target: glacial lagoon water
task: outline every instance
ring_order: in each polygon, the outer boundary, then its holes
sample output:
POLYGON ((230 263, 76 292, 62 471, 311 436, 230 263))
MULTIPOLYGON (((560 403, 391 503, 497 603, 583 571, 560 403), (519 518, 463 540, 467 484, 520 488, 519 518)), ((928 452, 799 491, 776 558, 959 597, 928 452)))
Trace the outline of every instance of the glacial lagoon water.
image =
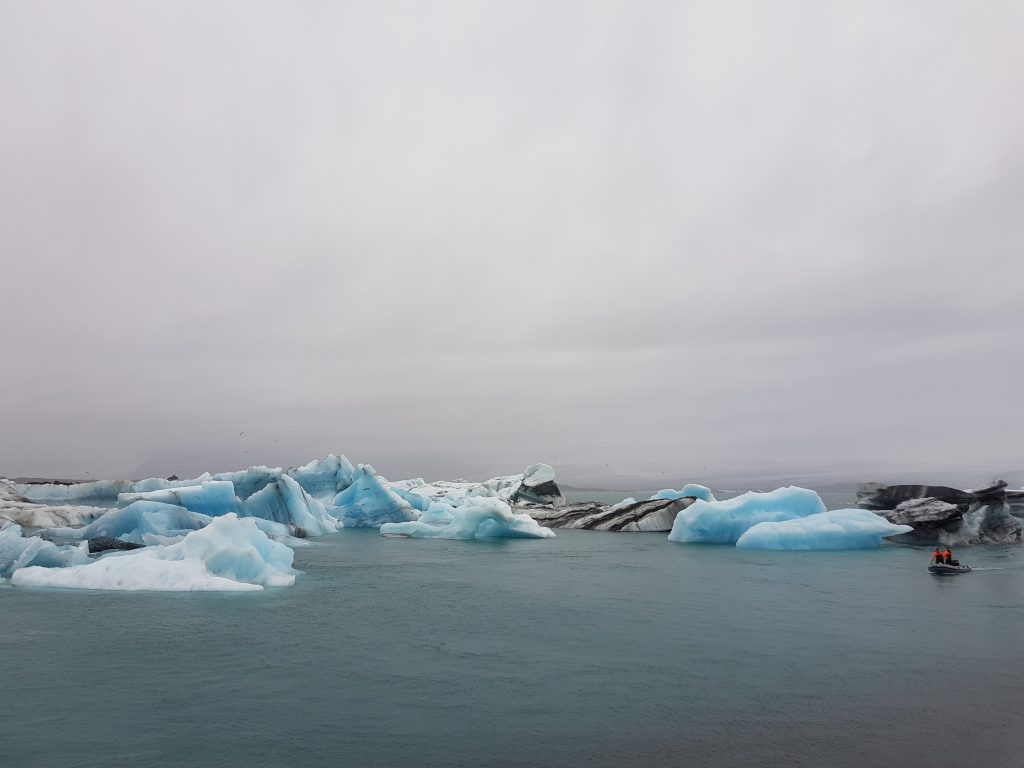
POLYGON ((297 550, 296 566, 304 572, 294 588, 251 594, 111 593, 0 587, 0 702, 0 765, 86 768, 213 766, 755 766, 1019 766, 1024 764, 1024 659, 1024 549, 971 547, 956 554, 979 569, 965 576, 940 578, 926 574, 928 551, 895 546, 860 552, 750 552, 724 546, 671 544, 663 535, 559 531, 557 539, 475 542, 387 539, 365 530, 341 532, 297 550))

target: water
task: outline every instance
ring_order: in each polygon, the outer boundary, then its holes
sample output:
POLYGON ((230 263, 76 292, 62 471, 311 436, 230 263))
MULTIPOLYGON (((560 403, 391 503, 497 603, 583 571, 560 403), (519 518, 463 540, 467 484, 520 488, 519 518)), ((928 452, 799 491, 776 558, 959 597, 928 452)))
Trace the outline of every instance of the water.
POLYGON ((176 766, 745 766, 1020 766, 1024 761, 1021 641, 1024 636, 1024 556, 1018 548, 959 549, 956 556, 985 570, 945 579, 926 574, 928 551, 889 546, 876 551, 829 553, 756 553, 728 547, 671 544, 663 535, 561 531, 555 540, 470 542, 383 539, 372 531, 348 531, 297 551, 297 566, 306 572, 294 588, 254 594, 138 594, 0 588, 1 701, 0 764, 7 766, 176 766))

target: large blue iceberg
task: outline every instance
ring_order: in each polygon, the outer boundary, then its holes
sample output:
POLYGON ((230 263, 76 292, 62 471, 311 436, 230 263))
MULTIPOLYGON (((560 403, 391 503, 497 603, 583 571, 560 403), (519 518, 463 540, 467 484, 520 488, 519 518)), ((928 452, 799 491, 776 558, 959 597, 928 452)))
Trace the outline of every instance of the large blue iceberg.
POLYGON ((415 521, 383 524, 380 528, 380 534, 388 536, 402 536, 414 538, 473 539, 502 538, 549 538, 555 535, 550 529, 542 526, 527 514, 513 513, 511 507, 498 497, 477 496, 465 499, 460 506, 452 506, 443 502, 432 502, 427 510, 415 521))
POLYGON ((60 568, 22 567, 14 571, 11 582, 17 586, 36 586, 104 590, 195 591, 254 591, 269 586, 292 586, 296 572, 292 567, 294 553, 290 548, 267 537, 254 520, 228 514, 214 519, 203 529, 191 532, 176 544, 108 554, 92 562, 60 568))
POLYGON ((858 509, 843 509, 823 512, 799 518, 777 522, 762 522, 751 527, 740 536, 736 544, 738 548, 770 550, 840 550, 876 548, 880 546, 882 538, 912 531, 912 526, 893 524, 871 511, 858 509))
POLYGON ((668 537, 669 541, 726 544, 735 544, 743 533, 758 523, 784 521, 824 512, 826 508, 817 493, 812 490, 796 487, 785 487, 767 493, 749 492, 726 501, 710 501, 698 500, 678 513, 668 537))

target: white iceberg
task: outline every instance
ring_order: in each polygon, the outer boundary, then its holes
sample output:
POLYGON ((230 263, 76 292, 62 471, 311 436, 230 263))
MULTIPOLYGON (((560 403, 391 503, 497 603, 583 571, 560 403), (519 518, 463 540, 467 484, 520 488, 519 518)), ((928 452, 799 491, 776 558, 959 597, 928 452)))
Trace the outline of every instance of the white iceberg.
MULTIPOLYGON (((462 480, 425 482, 422 478, 397 481, 388 483, 391 489, 399 493, 408 500, 410 495, 423 497, 428 501, 443 501, 456 507, 470 497, 479 496, 495 496, 511 504, 526 502, 559 507, 565 504, 565 498, 555 482, 555 470, 549 464, 534 464, 527 467, 522 474, 496 477, 480 482, 462 480)), ((426 507, 412 503, 417 509, 426 507)))
POLYGON ((112 553, 90 563, 61 568, 22 567, 14 572, 11 582, 17 586, 36 586, 102 590, 193 591, 254 591, 269 587, 293 586, 296 572, 292 567, 294 553, 290 548, 267 537, 253 520, 228 514, 212 520, 205 528, 189 533, 180 543, 125 552, 112 553))
POLYGON ((554 532, 538 523, 527 514, 512 512, 510 505, 496 497, 479 496, 469 498, 457 507, 441 502, 433 502, 419 520, 399 523, 388 523, 380 526, 381 535, 402 536, 414 538, 473 539, 502 538, 549 538, 555 536, 554 532))
POLYGON ((47 505, 30 501, 16 491, 13 485, 8 481, 0 480, 0 524, 6 521, 32 528, 51 528, 55 527, 81 525, 95 519, 104 513, 105 509, 100 507, 76 505, 47 505))
POLYGON ((761 522, 751 527, 741 535, 736 544, 738 548, 770 550, 842 550, 878 548, 883 537, 912 532, 913 528, 907 525, 893 524, 871 511, 859 509, 843 509, 823 512, 799 518, 778 522, 761 522))
POLYGON ((765 493, 749 492, 726 501, 710 501, 698 500, 677 514, 668 538, 672 542, 687 542, 735 544, 743 533, 758 523, 783 521, 824 512, 826 508, 817 493, 812 490, 790 486, 765 493))

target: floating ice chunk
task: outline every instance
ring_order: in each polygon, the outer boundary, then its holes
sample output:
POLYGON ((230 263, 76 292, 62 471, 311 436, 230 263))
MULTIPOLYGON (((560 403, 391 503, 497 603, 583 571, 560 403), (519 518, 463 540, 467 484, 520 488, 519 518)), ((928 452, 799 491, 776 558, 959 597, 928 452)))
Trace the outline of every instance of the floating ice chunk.
POLYGON ((555 469, 547 464, 539 463, 528 466, 524 471, 522 483, 519 488, 515 490, 512 496, 513 501, 538 503, 558 507, 565 505, 565 497, 555 482, 555 469))
POLYGON ((628 497, 609 507, 609 511, 617 511, 633 505, 637 503, 636 499, 632 497, 628 497))
POLYGON ((380 529, 381 535, 399 535, 415 538, 473 539, 496 538, 548 538, 556 535, 549 529, 541 526, 527 514, 515 514, 507 503, 496 497, 471 497, 458 507, 452 507, 441 502, 434 502, 420 520, 409 522, 383 524, 380 529))
POLYGON ((550 465, 542 463, 539 463, 528 466, 524 471, 523 476, 523 484, 532 488, 540 486, 549 483, 554 482, 556 477, 554 468, 550 465))
POLYGON ((677 500, 683 498, 694 498, 709 502, 717 501, 716 500, 711 489, 705 486, 691 483, 685 485, 681 490, 665 489, 660 490, 648 500, 664 499, 669 500, 677 500))
POLYGON ((803 517, 825 511, 825 507, 818 494, 811 490, 792 486, 765 493, 749 492, 727 501, 710 501, 698 500, 677 514, 668 539, 675 542, 692 542, 734 544, 746 530, 760 522, 774 522, 803 517))
POLYGON ((182 507, 190 511, 210 516, 219 516, 233 512, 239 513, 242 505, 236 494, 232 482, 223 480, 209 480, 196 485, 134 493, 123 493, 118 496, 118 505, 126 506, 138 501, 150 501, 182 507))
POLYGON ((510 503, 525 502, 556 506, 565 505, 564 496, 554 481, 556 471, 548 464, 535 464, 527 467, 523 474, 495 477, 482 482, 472 482, 463 480, 426 482, 421 478, 392 482, 387 485, 407 499, 409 494, 425 497, 429 501, 442 500, 454 506, 473 496, 495 496, 510 503))
POLYGON ((761 522, 751 527, 741 535, 736 544, 738 548, 774 550, 837 550, 878 548, 883 537, 912 532, 912 526, 894 524, 869 510, 853 509, 844 509, 823 512, 780 522, 761 522))
POLYGON ((310 496, 295 479, 288 475, 283 475, 279 479, 250 496, 242 505, 242 515, 261 518, 279 523, 292 525, 300 529, 305 535, 318 536, 337 532, 343 525, 329 513, 323 504, 310 496))
POLYGON ((384 523, 411 521, 417 518, 418 514, 409 503, 383 482, 376 474, 372 465, 359 465, 354 480, 351 485, 335 497, 330 513, 342 521, 345 527, 378 527, 384 523))
POLYGON ((20 568, 31 565, 40 566, 40 569, 61 567, 88 562, 88 554, 84 546, 60 546, 35 536, 24 537, 21 526, 13 524, 0 529, 0 576, 9 576, 20 568))
POLYGON ((342 455, 329 454, 325 459, 315 460, 303 466, 288 470, 287 474, 295 479, 302 489, 315 499, 324 502, 329 502, 340 492, 352 484, 355 478, 355 469, 348 459, 342 455))
POLYGON ((405 490, 400 487, 396 487, 396 484, 389 484, 390 490, 407 502, 415 509, 422 512, 426 510, 432 502, 429 497, 409 491, 405 490))
POLYGON ((25 567, 13 572, 12 583, 18 586, 38 586, 110 590, 188 591, 244 591, 259 590, 266 586, 292 586, 296 572, 292 569, 293 553, 287 546, 269 539, 259 528, 254 520, 228 514, 214 519, 204 528, 189 534, 178 544, 110 554, 88 564, 62 568, 25 567))
POLYGON ((149 500, 137 500, 123 508, 110 510, 96 520, 82 528, 57 528, 48 533, 51 538, 74 539, 112 538, 136 544, 169 543, 205 526, 211 521, 211 517, 175 505, 149 500))

